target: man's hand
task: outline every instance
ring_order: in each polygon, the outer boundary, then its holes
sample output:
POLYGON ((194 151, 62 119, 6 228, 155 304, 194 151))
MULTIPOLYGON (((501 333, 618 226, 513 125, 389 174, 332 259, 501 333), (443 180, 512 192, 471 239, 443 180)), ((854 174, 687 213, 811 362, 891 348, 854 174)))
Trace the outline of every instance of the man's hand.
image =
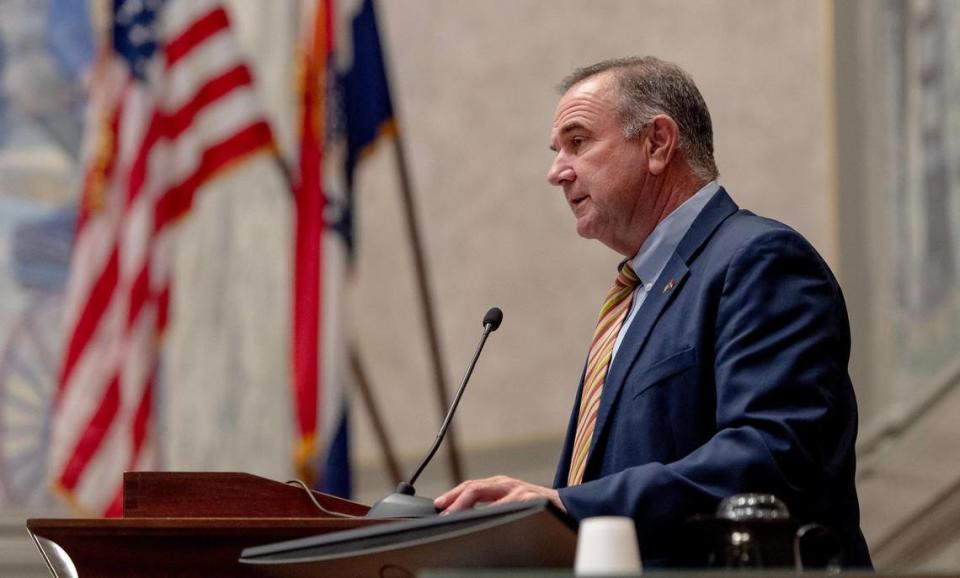
POLYGON ((495 504, 523 501, 539 498, 547 498, 562 511, 566 510, 556 490, 504 476, 497 476, 480 480, 467 480, 434 500, 434 505, 446 513, 450 513, 471 508, 478 502, 485 502, 495 504))

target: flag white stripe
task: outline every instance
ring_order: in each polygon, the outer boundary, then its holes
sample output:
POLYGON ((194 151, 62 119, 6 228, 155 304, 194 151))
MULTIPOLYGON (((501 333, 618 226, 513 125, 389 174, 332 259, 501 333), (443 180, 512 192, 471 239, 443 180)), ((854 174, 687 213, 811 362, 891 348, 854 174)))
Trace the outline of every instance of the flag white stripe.
POLYGON ((155 340, 156 336, 156 306, 151 303, 144 307, 130 331, 125 343, 126 349, 120 375, 121 379, 121 411, 124 417, 128 417, 134 413, 139 404, 148 378, 152 371, 156 356, 155 340))
POLYGON ((127 283, 132 284, 142 269, 150 250, 151 239, 154 221, 152 208, 153 200, 147 195, 141 194, 134 202, 124 220, 120 242, 122 249, 120 253, 120 275, 127 283))
POLYGON ((175 63, 167 73, 163 91, 163 108, 168 111, 176 110, 194 98, 198 87, 197 78, 214 78, 244 63, 243 59, 237 51, 234 39, 228 34, 221 32, 210 36, 175 63))
MULTIPOLYGON (((134 84, 128 92, 120 121, 118 147, 117 151, 118 159, 117 170, 119 175, 128 175, 133 163, 138 156, 155 107, 155 100, 150 92, 138 84, 134 84)), ((126 189, 126 178, 119 178, 117 183, 122 189, 126 189)), ((126 198, 125 195, 118 198, 112 197, 117 201, 126 198)))
POLYGON ((257 106, 249 90, 237 90, 217 101, 216 106, 208 107, 195 118, 190 128, 181 135, 172 146, 169 141, 160 146, 173 147, 169 152, 165 153, 170 155, 170 163, 176 171, 171 173, 172 178, 168 185, 182 182, 197 170, 200 162, 200 153, 239 131, 246 128, 253 122, 262 118, 257 112, 257 106))

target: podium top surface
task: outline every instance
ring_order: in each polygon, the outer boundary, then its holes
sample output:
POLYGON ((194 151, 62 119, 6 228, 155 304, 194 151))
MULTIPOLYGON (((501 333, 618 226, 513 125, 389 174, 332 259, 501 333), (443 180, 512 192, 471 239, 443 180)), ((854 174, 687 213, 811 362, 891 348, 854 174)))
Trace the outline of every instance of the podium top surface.
POLYGON ((241 561, 247 562, 293 560, 322 560, 362 554, 387 548, 395 548, 414 543, 422 543, 447 539, 455 535, 469 534, 480 530, 499 526, 505 527, 518 520, 541 514, 570 529, 570 536, 575 538, 575 522, 545 499, 486 507, 443 516, 397 521, 375 526, 362 527, 335 533, 248 548, 243 551, 241 561))
POLYGON ((494 506, 442 516, 390 522, 379 526, 362 528, 246 548, 240 558, 241 565, 262 569, 267 575, 288 578, 311 578, 317 576, 351 576, 355 577, 414 576, 423 569, 438 567, 487 567, 568 568, 572 566, 576 542, 575 522, 544 499, 494 506))

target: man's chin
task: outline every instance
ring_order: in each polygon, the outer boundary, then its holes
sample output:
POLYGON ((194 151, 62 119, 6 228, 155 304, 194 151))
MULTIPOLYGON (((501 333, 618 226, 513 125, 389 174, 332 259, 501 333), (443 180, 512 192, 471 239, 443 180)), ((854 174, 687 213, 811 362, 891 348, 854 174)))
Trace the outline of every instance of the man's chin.
POLYGON ((590 240, 597 239, 597 233, 594 226, 589 220, 581 218, 576 221, 576 228, 577 234, 582 238, 590 240))

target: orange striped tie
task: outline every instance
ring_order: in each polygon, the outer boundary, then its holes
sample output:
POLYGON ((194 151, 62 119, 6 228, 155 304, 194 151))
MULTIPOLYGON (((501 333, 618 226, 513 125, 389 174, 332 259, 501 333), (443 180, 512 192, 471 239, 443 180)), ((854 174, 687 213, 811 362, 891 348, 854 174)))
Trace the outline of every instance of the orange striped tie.
POLYGON ((568 485, 572 486, 581 483, 592 436, 594 431, 604 381, 612 358, 613 348, 623 322, 630 308, 634 291, 639 284, 639 280, 627 261, 623 263, 613 287, 607 295, 602 306, 588 357, 581 397, 579 414, 568 476, 568 485))

